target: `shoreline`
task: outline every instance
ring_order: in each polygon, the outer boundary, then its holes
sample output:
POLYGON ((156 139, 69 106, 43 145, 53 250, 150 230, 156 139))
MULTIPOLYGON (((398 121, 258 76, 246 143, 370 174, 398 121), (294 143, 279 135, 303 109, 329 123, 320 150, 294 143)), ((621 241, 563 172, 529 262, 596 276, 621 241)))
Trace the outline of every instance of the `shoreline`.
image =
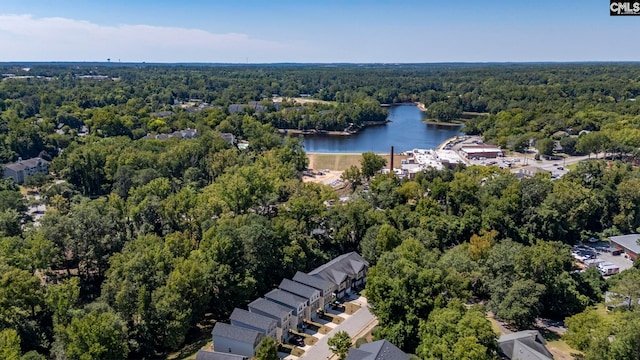
POLYGON ((313 129, 309 130, 291 129, 278 129, 278 133, 285 135, 291 134, 294 135, 327 136, 349 136, 358 134, 362 130, 368 127, 377 126, 382 126, 392 121, 387 119, 383 121, 366 121, 359 127, 352 130, 348 130, 346 129, 341 131, 335 130, 321 130, 313 129))
POLYGON ((423 120, 422 122, 429 125, 445 126, 452 127, 462 127, 466 124, 460 123, 443 122, 428 120, 423 120))

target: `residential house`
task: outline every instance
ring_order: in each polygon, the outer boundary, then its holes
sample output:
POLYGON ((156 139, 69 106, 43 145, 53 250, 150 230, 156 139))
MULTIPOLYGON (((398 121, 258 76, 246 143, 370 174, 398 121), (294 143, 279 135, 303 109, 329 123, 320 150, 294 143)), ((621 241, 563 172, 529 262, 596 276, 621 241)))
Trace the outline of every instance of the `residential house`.
POLYGON ((357 348, 351 348, 345 360, 409 360, 409 356, 387 340, 380 340, 373 342, 364 344, 357 348))
POLYGON ((261 333, 254 330, 243 328, 220 322, 217 322, 212 330, 213 348, 216 352, 228 353, 250 357, 255 356, 255 351, 260 342, 265 336, 261 333))
POLYGON ((535 177, 536 174, 540 173, 544 173, 551 174, 551 171, 535 166, 528 166, 517 169, 515 169, 511 170, 511 172, 516 174, 516 177, 520 179, 525 178, 531 178, 535 177))
POLYGON ((309 275, 317 275, 326 280, 331 282, 337 286, 336 293, 336 298, 340 299, 351 293, 353 288, 359 288, 364 287, 367 272, 370 264, 356 252, 351 252, 344 254, 309 272, 309 275))
POLYGON ((241 309, 235 308, 230 317, 230 321, 231 325, 245 328, 261 332, 264 335, 272 338, 277 341, 280 339, 277 333, 277 322, 275 319, 256 313, 241 309))
POLYGON ((227 353, 217 352, 215 351, 199 350, 196 355, 196 360, 248 360, 249 358, 245 356, 227 353))
POLYGON ((505 358, 511 360, 553 360, 553 356, 546 347, 546 342, 537 330, 526 330, 510 334, 503 335, 498 339, 499 354, 505 358))
POLYGON ((310 317, 314 319, 317 314, 317 312, 320 308, 320 291, 312 287, 305 285, 299 283, 288 279, 283 279, 279 286, 279 289, 295 295, 303 297, 307 300, 308 306, 308 312, 310 317))
POLYGON ((249 312, 255 313, 275 319, 277 323, 277 331, 276 331, 278 340, 285 341, 289 336, 289 330, 295 327, 297 318, 293 314, 293 310, 289 308, 263 298, 258 298, 249 304, 248 307, 249 312))
POLYGON ((278 289, 274 289, 263 296, 268 300, 279 304, 292 309, 293 310, 293 314, 297 319, 295 325, 298 329, 302 324, 304 319, 310 319, 309 313, 308 302, 306 298, 278 289))
POLYGON ((9 164, 4 165, 4 178, 12 178, 15 182, 19 184, 23 184, 26 178, 33 176, 37 173, 48 174, 48 162, 40 157, 23 160, 19 159, 17 162, 9 164))
POLYGON ((335 295, 334 293, 337 291, 337 285, 336 285, 330 281, 324 279, 318 275, 310 275, 299 271, 293 276, 293 281, 297 282, 304 285, 314 288, 320 291, 320 301, 319 308, 324 310, 328 310, 328 308, 335 295))

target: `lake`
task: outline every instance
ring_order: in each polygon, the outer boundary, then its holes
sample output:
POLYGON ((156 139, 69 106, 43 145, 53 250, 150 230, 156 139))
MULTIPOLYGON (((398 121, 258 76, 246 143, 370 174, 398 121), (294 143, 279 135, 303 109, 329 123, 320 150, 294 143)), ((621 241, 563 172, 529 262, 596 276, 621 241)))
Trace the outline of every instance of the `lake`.
POLYGON ((389 153, 392 145, 396 153, 417 148, 434 149, 445 140, 454 136, 463 135, 459 127, 436 125, 423 123, 424 115, 414 104, 407 104, 390 107, 388 119, 392 121, 384 125, 368 127, 353 135, 347 136, 313 135, 304 135, 304 147, 306 152, 339 153, 359 153, 371 151, 378 153, 389 153))

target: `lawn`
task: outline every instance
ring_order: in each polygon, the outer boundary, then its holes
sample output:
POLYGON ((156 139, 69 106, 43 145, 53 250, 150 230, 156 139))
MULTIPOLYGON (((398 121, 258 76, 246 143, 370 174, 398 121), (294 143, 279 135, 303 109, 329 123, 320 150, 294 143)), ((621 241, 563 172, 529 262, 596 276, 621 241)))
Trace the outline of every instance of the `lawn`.
MULTIPOLYGON (((309 168, 316 170, 322 170, 326 169, 340 171, 346 170, 348 168, 353 165, 360 167, 361 154, 351 153, 306 153, 309 160, 309 168)), ((394 167, 398 168, 401 164, 401 160, 407 158, 407 156, 401 155, 394 155, 394 167)), ((387 162, 387 167, 389 164, 389 155, 385 154, 379 154, 385 158, 387 162)))

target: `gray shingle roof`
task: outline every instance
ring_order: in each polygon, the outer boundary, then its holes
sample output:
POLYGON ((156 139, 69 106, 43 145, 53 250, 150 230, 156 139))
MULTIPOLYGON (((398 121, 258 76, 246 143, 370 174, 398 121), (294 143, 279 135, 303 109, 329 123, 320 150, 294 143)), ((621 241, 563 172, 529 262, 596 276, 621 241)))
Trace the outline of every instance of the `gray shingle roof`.
POLYGON ((339 285, 348 276, 355 277, 359 271, 361 271, 365 266, 369 266, 368 262, 355 252, 349 252, 351 253, 344 254, 317 268, 308 273, 311 275, 318 275, 339 285))
POLYGON ((300 296, 304 297, 310 300, 314 295, 314 294, 318 293, 318 290, 308 286, 299 283, 288 279, 283 279, 279 286, 279 289, 300 296))
POLYGON ((331 282, 328 281, 317 275, 311 275, 298 271, 293 278, 294 281, 314 288, 320 290, 322 293, 326 289, 332 286, 331 282))
POLYGON ((292 310, 284 306, 262 298, 258 298, 252 302, 248 306, 250 312, 252 307, 253 308, 257 309, 265 313, 272 315, 277 319, 281 319, 285 318, 288 314, 292 312, 292 310))
POLYGON ((252 346, 256 343, 256 341, 262 334, 257 331, 252 330, 235 326, 221 322, 217 322, 214 327, 212 331, 212 337, 222 337, 235 340, 236 341, 248 344, 252 346))
POLYGON ((627 234, 629 235, 613 236, 608 238, 613 242, 637 254, 640 254, 640 245, 637 243, 640 238, 640 234, 627 234))
POLYGON ((307 303, 307 299, 304 298, 279 289, 275 289, 266 294, 265 293, 265 298, 295 309, 296 313, 299 306, 307 303))
POLYGON ((231 315, 229 319, 233 322, 237 322, 241 323, 260 329, 264 330, 266 332, 275 326, 276 320, 272 318, 248 311, 243 309, 235 308, 231 315))
POLYGON ((503 335, 498 339, 499 351, 509 359, 518 360, 552 360, 553 356, 547 349, 545 346, 546 343, 539 332, 535 330, 527 330, 509 334, 503 335))
POLYGON ((350 350, 345 360, 407 360, 409 359, 408 355, 387 340, 381 340, 364 344, 357 349, 350 350))
POLYGON ((247 357, 240 355, 233 354, 229 353, 215 352, 203 350, 199 350, 196 355, 196 360, 243 360, 247 359, 247 357))

